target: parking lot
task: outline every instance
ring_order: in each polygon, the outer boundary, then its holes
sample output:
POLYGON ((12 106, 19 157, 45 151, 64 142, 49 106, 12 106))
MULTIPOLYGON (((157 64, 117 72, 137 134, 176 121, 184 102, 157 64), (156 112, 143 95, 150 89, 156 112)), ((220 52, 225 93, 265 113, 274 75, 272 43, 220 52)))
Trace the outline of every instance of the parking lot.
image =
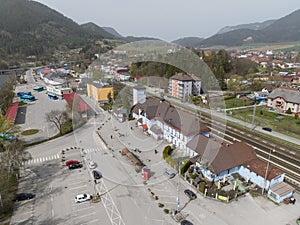
POLYGON ((50 100, 47 95, 45 90, 41 92, 34 92, 33 88, 36 86, 46 86, 42 81, 35 82, 30 72, 27 72, 27 75, 26 75, 28 82, 27 84, 21 84, 16 86, 15 92, 30 92, 37 99, 33 102, 30 102, 24 105, 19 107, 16 117, 16 125, 20 126, 21 131, 29 129, 38 129, 39 131, 38 133, 33 135, 27 136, 21 136, 21 138, 29 142, 33 142, 45 139, 55 135, 59 132, 56 127, 51 124, 47 123, 45 119, 45 115, 52 110, 65 110, 67 104, 65 100, 50 100))
POLYGON ((15 209, 13 218, 11 224, 101 224, 108 224, 110 223, 102 204, 101 201, 97 202, 88 201, 80 203, 75 203, 74 196, 85 193, 95 195, 95 185, 89 169, 87 167, 83 158, 82 158, 79 150, 71 150, 65 152, 65 157, 79 160, 83 162, 83 167, 79 169, 69 170, 62 162, 61 158, 47 161, 41 163, 37 162, 29 165, 20 179, 19 192, 32 193, 36 195, 34 199, 17 202, 15 205, 15 209))

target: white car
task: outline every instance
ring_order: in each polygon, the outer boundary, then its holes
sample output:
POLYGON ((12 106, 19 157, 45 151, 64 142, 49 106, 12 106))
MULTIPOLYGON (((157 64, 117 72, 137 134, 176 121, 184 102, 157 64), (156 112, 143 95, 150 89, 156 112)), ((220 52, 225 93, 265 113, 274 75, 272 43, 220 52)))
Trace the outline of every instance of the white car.
POLYGON ((88 194, 80 194, 76 196, 75 197, 75 203, 79 203, 87 201, 92 199, 92 196, 88 194))
POLYGON ((95 166, 97 166, 95 162, 91 161, 90 160, 88 164, 89 168, 93 169, 97 167, 95 166))

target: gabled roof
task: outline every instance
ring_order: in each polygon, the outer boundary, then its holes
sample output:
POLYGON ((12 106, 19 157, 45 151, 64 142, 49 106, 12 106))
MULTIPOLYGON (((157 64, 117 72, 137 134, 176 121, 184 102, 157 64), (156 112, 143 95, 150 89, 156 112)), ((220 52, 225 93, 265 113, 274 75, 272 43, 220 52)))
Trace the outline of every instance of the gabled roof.
POLYGON ((156 116, 157 109, 160 102, 160 99, 156 98, 149 98, 141 105, 142 109, 146 114, 147 119, 151 120, 152 119, 156 116))
POLYGON ((82 113, 82 112, 86 112, 90 110, 89 106, 83 101, 81 97, 74 92, 67 94, 63 94, 64 99, 65 99, 68 104, 70 108, 74 109, 75 108, 77 112, 82 113))
POLYGON ((156 114, 156 118, 160 121, 163 122, 163 118, 164 119, 167 112, 171 106, 171 104, 170 103, 165 101, 161 101, 159 105, 158 106, 156 114))
POLYGON ((194 135, 198 134, 202 132, 209 132, 210 130, 205 124, 201 123, 199 119, 192 115, 188 113, 181 110, 177 109, 174 107, 170 107, 167 112, 164 119, 164 122, 171 127, 179 131, 184 135, 187 136, 194 135))
POLYGON ((236 143, 226 146, 228 145, 222 145, 218 153, 215 158, 212 162, 211 164, 216 174, 218 174, 222 172, 223 171, 240 166, 247 162, 257 158, 257 157, 252 147, 243 142, 236 142, 236 143))
POLYGON ((202 135, 196 135, 187 145, 187 147, 197 152, 200 155, 196 158, 201 160, 201 162, 209 165, 214 173, 218 174, 226 170, 240 166, 247 162, 252 160, 257 159, 256 155, 252 147, 242 142, 238 142, 233 144, 227 144, 218 142, 206 137, 202 135))
POLYGON ((284 173, 280 170, 271 165, 272 164, 267 165, 267 162, 261 160, 257 158, 246 162, 242 165, 246 168, 247 168, 252 171, 259 175, 259 176, 264 177, 266 176, 266 170, 267 172, 267 176, 266 179, 270 181, 271 180, 279 175, 283 174, 284 173), (267 167, 268 167, 268 171, 267 171, 267 167))
POLYGON ((300 104, 300 92, 296 89, 289 89, 282 87, 280 88, 278 88, 272 91, 271 94, 269 94, 268 98, 270 99, 274 99, 278 97, 280 97, 284 99, 287 102, 295 103, 300 104))
POLYGON ((190 75, 182 73, 178 73, 176 74, 171 77, 170 78, 170 79, 184 81, 194 81, 194 80, 190 75))

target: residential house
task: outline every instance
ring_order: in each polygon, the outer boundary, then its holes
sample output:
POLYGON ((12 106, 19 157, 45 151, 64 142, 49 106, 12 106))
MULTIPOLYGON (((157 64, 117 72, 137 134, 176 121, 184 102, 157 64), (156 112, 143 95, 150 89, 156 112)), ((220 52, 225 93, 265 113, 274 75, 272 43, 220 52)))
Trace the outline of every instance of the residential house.
POLYGON ((285 113, 290 107, 291 112, 294 114, 299 114, 300 112, 300 93, 298 89, 285 87, 281 87, 274 90, 269 94, 268 98, 267 107, 270 108, 275 111, 281 113, 285 113))
POLYGON ((258 159, 252 147, 242 142, 237 142, 232 144, 228 144, 216 141, 210 138, 210 139, 202 135, 197 135, 187 144, 187 148, 191 156, 195 156, 190 161, 196 165, 196 170, 200 170, 204 177, 209 180, 215 182, 231 176, 232 174, 237 173, 241 175, 246 181, 249 181, 264 189, 268 192, 268 197, 279 203, 285 198, 293 196, 294 188, 283 182, 285 176, 282 171, 262 160, 258 159), (284 191, 280 188, 277 187, 284 187, 284 191))
POLYGON ((169 78, 169 85, 168 90, 170 94, 174 97, 179 98, 185 100, 187 99, 189 95, 199 96, 201 93, 201 79, 193 75, 186 74, 182 73, 178 73, 169 78))

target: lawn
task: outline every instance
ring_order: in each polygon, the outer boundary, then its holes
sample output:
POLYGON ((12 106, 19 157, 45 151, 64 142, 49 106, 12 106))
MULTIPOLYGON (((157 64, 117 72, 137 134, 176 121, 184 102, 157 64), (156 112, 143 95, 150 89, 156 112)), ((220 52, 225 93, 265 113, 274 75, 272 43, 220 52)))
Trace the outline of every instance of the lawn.
POLYGON ((37 133, 40 131, 37 129, 28 129, 30 130, 26 130, 21 133, 21 135, 27 136, 28 135, 32 135, 37 133))
POLYGON ((252 100, 245 98, 231 98, 229 99, 225 99, 225 103, 226 109, 240 107, 244 106, 248 106, 253 105, 253 100, 252 100))
MULTIPOLYGON (((254 123, 254 124, 263 127, 269 127, 273 130, 293 137, 300 138, 300 120, 295 118, 293 115, 280 115, 270 111, 263 106, 260 106, 256 108, 256 111, 254 123)), ((252 123, 253 108, 250 109, 236 110, 232 111, 232 117, 236 118, 249 123, 252 123)))

